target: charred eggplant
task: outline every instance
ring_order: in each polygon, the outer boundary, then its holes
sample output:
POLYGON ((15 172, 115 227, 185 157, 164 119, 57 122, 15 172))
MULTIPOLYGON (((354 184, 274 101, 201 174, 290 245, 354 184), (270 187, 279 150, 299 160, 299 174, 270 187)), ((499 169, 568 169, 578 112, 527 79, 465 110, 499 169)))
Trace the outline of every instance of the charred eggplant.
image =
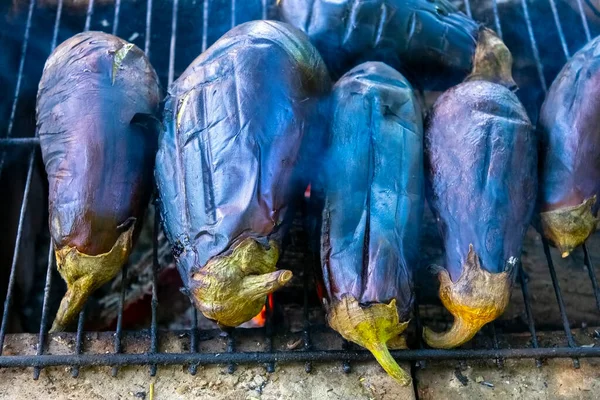
POLYGON ((558 247, 563 257, 567 257, 572 250, 582 244, 596 229, 598 222, 600 187, 600 107, 600 38, 596 38, 575 54, 571 60, 565 65, 552 84, 542 107, 538 124, 538 135, 540 139, 540 154, 539 221, 542 234, 552 243, 558 247))
POLYGON ((292 277, 291 271, 276 269, 286 218, 294 197, 301 194, 307 185, 300 175, 304 168, 308 149, 323 142, 318 128, 321 124, 310 123, 319 110, 320 99, 331 89, 328 74, 320 55, 303 33, 286 24, 269 21, 255 21, 236 26, 195 60, 170 88, 164 111, 164 132, 160 141, 155 173, 160 195, 161 213, 167 237, 172 245, 182 279, 196 306, 204 315, 224 326, 236 326, 254 317, 262 309, 267 294, 286 284, 292 277))
POLYGON ((408 324, 413 301, 412 269, 418 265, 419 256, 418 245, 424 198, 423 185, 423 131, 420 107, 408 82, 401 74, 383 63, 371 62, 357 66, 342 77, 335 85, 331 98, 331 122, 328 146, 325 159, 326 165, 314 183, 311 198, 318 206, 310 207, 320 213, 321 265, 326 297, 325 302, 329 325, 345 338, 370 350, 386 371, 401 384, 409 384, 410 376, 403 371, 389 354, 388 347, 402 342, 399 337, 408 324))
POLYGON ((37 102, 37 130, 40 138, 42 154, 49 183, 49 226, 55 249, 58 270, 67 284, 68 290, 61 303, 52 330, 63 330, 73 321, 92 292, 115 276, 127 259, 132 249, 153 189, 152 176, 158 133, 157 126, 152 123, 153 115, 157 112, 161 95, 157 76, 143 52, 134 45, 114 36, 100 32, 86 32, 74 36, 57 47, 46 62, 39 87, 37 102))
POLYGON ((445 265, 437 271, 440 282, 439 297, 455 319, 449 332, 441 334, 425 329, 423 333, 426 342, 432 347, 451 348, 469 341, 481 327, 501 315, 509 301, 511 286, 520 261, 523 239, 535 207, 537 184, 536 161, 536 145, 527 113, 514 94, 500 85, 481 81, 460 84, 444 93, 437 101, 426 123, 425 136, 425 151, 428 200, 436 218, 445 247, 445 265))
POLYGON ((480 78, 499 83, 511 88, 515 85, 511 75, 512 59, 510 51, 494 33, 466 16, 446 0, 300 0, 281 0, 278 7, 281 19, 304 31, 323 56, 327 66, 334 77, 338 77, 354 66, 366 61, 382 61, 406 74, 423 89, 444 90, 468 78, 473 79, 480 78))

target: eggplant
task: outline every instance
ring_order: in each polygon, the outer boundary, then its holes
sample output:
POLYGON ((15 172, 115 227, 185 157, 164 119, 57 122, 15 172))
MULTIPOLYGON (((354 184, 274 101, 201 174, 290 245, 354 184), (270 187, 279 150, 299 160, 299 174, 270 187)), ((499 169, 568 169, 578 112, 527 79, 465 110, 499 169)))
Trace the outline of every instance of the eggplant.
POLYGON ((337 78, 353 67, 365 61, 381 61, 402 72, 422 89, 444 90, 466 79, 484 79, 502 84, 510 88, 517 87, 511 75, 512 63, 511 53, 495 33, 472 20, 446 0, 279 0, 278 5, 279 17, 305 32, 320 52, 333 77, 337 78))
POLYGON ((597 229, 600 191, 600 110, 600 36, 589 43, 575 54, 559 73, 550 88, 541 109, 538 125, 538 135, 540 143, 539 181, 539 216, 536 220, 539 229, 545 238, 558 247, 563 257, 567 257, 571 251, 582 244, 597 229))
POLYGON ((155 174, 160 197, 160 209, 166 236, 171 244, 181 277, 196 307, 207 317, 226 327, 237 326, 257 315, 265 303, 266 295, 285 285, 293 276, 290 270, 275 270, 293 201, 304 192, 309 171, 324 137, 322 124, 314 123, 323 111, 322 100, 331 87, 327 70, 319 54, 302 32, 286 24, 272 21, 253 21, 233 28, 196 59, 170 87, 164 108, 163 132, 159 141, 155 174))
POLYGON ((427 196, 438 225, 445 249, 445 266, 435 268, 440 282, 439 295, 443 304, 454 317, 454 322, 450 330, 441 334, 424 328, 423 336, 428 345, 438 348, 453 348, 470 340, 479 329, 502 314, 509 301, 512 284, 519 266, 524 237, 535 208, 537 185, 537 148, 532 126, 523 106, 512 92, 500 85, 483 81, 463 83, 447 91, 437 101, 425 123, 425 172, 427 179, 427 196))
POLYGON ((158 126, 153 121, 161 99, 161 91, 157 76, 144 53, 134 45, 114 36, 100 32, 86 32, 75 35, 57 47, 45 64, 37 95, 37 131, 49 184, 49 226, 54 245, 58 270, 67 284, 67 291, 60 306, 51 331, 65 330, 82 309, 90 294, 117 274, 127 259, 135 243, 153 188, 152 175, 158 135, 158 126))
POLYGON ((420 107, 410 84, 399 72, 381 62, 369 62, 360 65, 348 72, 335 84, 331 97, 331 122, 327 148, 324 159, 326 167, 321 169, 311 188, 312 210, 318 212, 322 276, 326 297, 324 301, 329 325, 346 339, 370 350, 386 372, 403 385, 411 383, 410 375, 403 371, 390 355, 388 347, 395 347, 402 342, 399 336, 407 327, 413 303, 412 269, 419 265, 419 240, 424 198, 423 145, 423 126, 420 107))

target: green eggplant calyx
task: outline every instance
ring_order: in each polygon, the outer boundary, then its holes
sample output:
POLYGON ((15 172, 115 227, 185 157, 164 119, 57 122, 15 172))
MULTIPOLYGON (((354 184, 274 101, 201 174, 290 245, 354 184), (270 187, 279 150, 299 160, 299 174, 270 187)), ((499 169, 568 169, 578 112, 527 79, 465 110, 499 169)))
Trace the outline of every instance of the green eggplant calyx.
POLYGON ((126 43, 120 49, 115 52, 114 57, 112 69, 112 84, 114 85, 116 78, 118 72, 125 58, 134 45, 130 43, 126 43))
POLYGON ((388 341, 396 342, 398 337, 406 328, 409 322, 400 322, 395 299, 391 300, 389 304, 378 303, 367 306, 361 306, 356 298, 350 295, 343 297, 341 301, 334 302, 328 311, 328 322, 332 329, 336 330, 344 338, 366 348, 373 354, 378 362, 391 377, 404 386, 411 384, 411 377, 397 363, 391 355, 388 348, 388 341))
POLYGON ((584 243, 587 239, 596 229, 598 222, 598 218, 593 215, 592 209, 596 202, 596 197, 595 195, 576 206, 563 207, 553 210, 540 213, 540 218, 543 235, 559 249, 563 258, 567 257, 574 249, 584 243))
POLYGON ((290 270, 276 270, 276 266, 279 256, 279 250, 276 242, 270 241, 268 250, 252 238, 246 238, 232 249, 230 254, 216 257, 212 259, 198 271, 192 273, 189 288, 196 306, 206 317, 213 320, 226 327, 235 327, 251 319, 260 312, 265 303, 267 295, 286 285, 291 279, 293 275, 290 270))
POLYGON ((126 261, 132 249, 135 223, 131 223, 127 230, 121 233, 110 251, 96 255, 89 255, 79 252, 76 247, 64 246, 55 250, 58 271, 67 284, 67 291, 61 302, 50 332, 64 331, 75 319, 84 306, 90 294, 116 276, 126 261))
POLYGON ((511 53, 504 43, 494 32, 487 28, 481 28, 478 37, 477 45, 473 61, 473 65, 471 73, 466 80, 483 80, 500 84, 514 91, 518 87, 512 76, 512 67, 513 61, 511 53))
POLYGON ((490 273, 482 268, 472 245, 469 245, 469 252, 460 277, 457 281, 453 283, 446 269, 441 270, 438 275, 440 282, 439 296, 444 306, 455 318, 451 329, 443 333, 437 333, 425 327, 423 331, 424 340, 430 347, 447 349, 459 346, 470 340, 483 326, 499 317, 504 311, 509 302, 512 283, 511 271, 504 271, 500 273, 490 273))

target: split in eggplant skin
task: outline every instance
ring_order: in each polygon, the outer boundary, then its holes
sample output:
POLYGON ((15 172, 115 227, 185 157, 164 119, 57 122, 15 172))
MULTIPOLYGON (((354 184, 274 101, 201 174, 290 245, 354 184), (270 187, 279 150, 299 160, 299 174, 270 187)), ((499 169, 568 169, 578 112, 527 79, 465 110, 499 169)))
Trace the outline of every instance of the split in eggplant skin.
POLYGON ((600 191, 600 38, 596 38, 575 54, 558 75, 552 85, 542 106, 538 126, 538 135, 540 139, 540 183, 538 204, 540 211, 538 225, 545 238, 558 247, 563 257, 568 256, 571 251, 583 243, 597 229, 600 191))
POLYGON ((452 348, 467 342, 485 325, 501 315, 509 301, 511 287, 520 261, 523 239, 535 208, 537 184, 537 160, 536 143, 526 111, 512 92, 497 84, 481 81, 460 84, 444 93, 437 101, 426 123, 425 134, 425 152, 428 200, 438 222, 445 249, 445 267, 437 269, 440 282, 439 297, 455 319, 450 331, 440 334, 425 328, 423 333, 426 343, 435 348, 452 348))
POLYGON ((46 62, 39 86, 37 101, 37 131, 40 138, 42 154, 49 182, 49 225, 55 248, 58 270, 67 284, 67 292, 61 303, 51 331, 64 331, 76 317, 91 293, 116 275, 129 256, 140 229, 142 220, 153 189, 152 173, 157 145, 158 126, 152 122, 159 106, 161 92, 157 76, 145 55, 139 48, 117 37, 100 32, 86 32, 74 36, 57 47, 46 62))
POLYGON ((172 245, 181 277, 197 308, 207 317, 224 326, 234 327, 250 319, 260 312, 268 294, 285 285, 292 277, 291 271, 276 270, 282 237, 293 198, 301 196, 306 186, 305 168, 311 159, 306 156, 323 142, 322 123, 315 123, 321 98, 330 90, 331 85, 326 67, 317 51, 302 32, 284 23, 269 21, 255 21, 236 26, 195 60, 169 89, 164 112, 164 132, 160 140, 155 173, 161 200, 161 214, 167 237, 172 245))
POLYGON ((388 347, 397 348, 402 341, 399 337, 408 324, 413 303, 412 269, 419 264, 418 248, 424 199, 423 152, 423 131, 420 107, 408 82, 401 74, 383 63, 369 62, 356 67, 343 76, 334 87, 331 97, 331 125, 324 166, 314 182, 311 194, 312 210, 321 216, 320 225, 322 277, 327 297, 325 301, 329 325, 345 338, 370 350, 389 375, 404 385, 410 383, 410 376, 399 367, 388 351, 388 347))
POLYGON ((499 83, 511 88, 517 87, 512 76, 512 56, 508 49, 495 33, 477 23, 462 13, 446 0, 280 0, 278 4, 280 18, 305 32, 322 55, 333 77, 337 78, 353 67, 364 61, 381 61, 403 72, 423 89, 444 90, 466 79, 482 79, 499 83))

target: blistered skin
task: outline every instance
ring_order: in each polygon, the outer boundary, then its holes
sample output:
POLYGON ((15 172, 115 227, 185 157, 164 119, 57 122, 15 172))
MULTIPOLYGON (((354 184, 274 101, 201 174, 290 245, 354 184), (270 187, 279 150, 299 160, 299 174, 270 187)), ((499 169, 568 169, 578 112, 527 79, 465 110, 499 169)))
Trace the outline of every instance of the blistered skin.
POLYGON ((420 108, 409 83, 401 74, 385 64, 376 62, 359 65, 343 76, 334 87, 331 102, 331 122, 329 143, 320 177, 313 186, 317 200, 323 204, 321 228, 321 259, 324 282, 328 298, 328 318, 330 325, 345 337, 371 350, 389 373, 402 383, 411 381, 393 361, 389 362, 386 343, 404 330, 410 317, 413 298, 412 271, 419 263, 419 238, 424 199, 423 184, 423 132, 420 108))
POLYGON ((541 110, 538 126, 538 134, 540 138, 540 189, 539 202, 541 214, 541 222, 544 235, 559 247, 564 256, 568 255, 574 248, 582 244, 596 228, 598 213, 600 205, 597 199, 600 193, 600 38, 596 38, 575 54, 558 75, 550 88, 541 110))
POLYGON ((37 102, 37 129, 41 143, 41 148, 49 183, 49 224, 56 251, 58 268, 70 287, 58 313, 54 328, 62 329, 67 326, 91 291, 113 277, 125 261, 133 245, 152 191, 152 173, 157 142, 157 132, 147 117, 157 112, 161 96, 157 75, 140 49, 114 36, 99 32, 89 32, 76 35, 58 46, 47 61, 39 86, 37 102))
POLYGON ((243 24, 231 30, 194 61, 171 87, 165 104, 164 121, 165 132, 160 141, 156 164, 156 178, 160 194, 162 219, 167 236, 173 246, 182 278, 200 310, 207 316, 226 326, 236 326, 253 317, 262 307, 266 293, 276 289, 292 277, 289 271, 275 271, 284 219, 293 196, 303 193, 305 187, 299 174, 304 169, 301 160, 306 148, 319 143, 323 135, 318 132, 320 124, 313 124, 319 98, 331 88, 328 73, 319 55, 303 33, 286 24, 269 21, 259 21, 243 24), (242 292, 256 292, 257 296, 242 296, 242 292), (250 275, 263 279, 250 282, 250 275))
POLYGON ((443 303, 455 316, 455 324, 446 338, 435 337, 431 331, 426 331, 426 339, 433 347, 454 347, 466 342, 486 323, 496 318, 502 313, 508 302, 513 276, 520 259, 523 239, 534 209, 537 189, 536 159, 536 144, 526 112, 514 94, 500 85, 480 81, 460 84, 444 93, 437 101, 427 121, 425 139, 426 173, 428 177, 428 199, 438 221, 445 248, 445 263, 439 274, 441 284, 440 295, 443 303))
POLYGON ((301 29, 307 34, 323 56, 332 76, 338 77, 361 62, 370 61, 381 61, 403 72, 425 89, 445 89, 464 80, 469 75, 502 83, 510 87, 515 86, 511 74, 512 58, 507 48, 491 31, 482 27, 445 0, 281 0, 279 4, 280 19, 301 29))

